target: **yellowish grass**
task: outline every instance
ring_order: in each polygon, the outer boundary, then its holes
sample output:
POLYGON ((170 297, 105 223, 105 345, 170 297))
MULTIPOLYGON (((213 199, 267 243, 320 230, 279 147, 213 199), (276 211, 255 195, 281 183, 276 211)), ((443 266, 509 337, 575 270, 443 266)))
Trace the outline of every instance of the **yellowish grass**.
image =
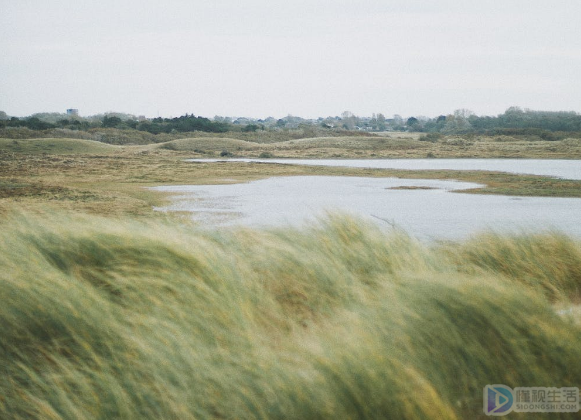
POLYGON ((402 232, 385 232, 348 218, 334 217, 306 229, 203 231, 183 224, 45 213, 40 216, 9 216, 0 227, 0 419, 181 418, 295 419, 334 418, 461 419, 482 417, 482 387, 500 382, 509 386, 577 386, 581 375, 581 330, 564 315, 558 315, 545 297, 550 282, 564 306, 574 278, 554 281, 544 273, 559 272, 562 261, 539 254, 567 251, 567 255, 579 255, 579 243, 552 235, 527 238, 502 237, 494 240, 504 249, 526 249, 508 256, 515 267, 527 268, 523 275, 543 278, 543 283, 526 283, 488 263, 493 241, 480 253, 468 243, 444 250, 419 244, 402 232), (460 268, 455 261, 464 255, 471 255, 460 268))

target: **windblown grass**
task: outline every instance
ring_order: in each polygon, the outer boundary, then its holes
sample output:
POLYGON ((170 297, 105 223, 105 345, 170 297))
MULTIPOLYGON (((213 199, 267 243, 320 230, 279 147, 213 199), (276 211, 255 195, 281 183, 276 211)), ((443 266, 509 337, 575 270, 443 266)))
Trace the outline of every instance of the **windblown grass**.
POLYGON ((566 300, 581 301, 581 247, 570 238, 560 232, 554 232, 542 234, 524 234, 508 237, 493 232, 489 232, 480 235, 476 238, 458 246, 454 253, 459 269, 473 273, 479 269, 504 276, 531 288, 542 292, 552 301, 566 300))
POLYGON ((0 418, 84 419, 255 418, 319 419, 330 418, 464 419, 482 416, 482 387, 499 382, 511 386, 578 386, 581 375, 581 331, 569 321, 558 316, 545 296, 546 287, 529 282, 523 287, 522 275, 498 268, 509 262, 490 263, 495 245, 517 250, 507 257, 529 277, 537 277, 549 284, 565 258, 571 266, 553 285, 563 299, 577 282, 579 244, 558 236, 528 237, 526 247, 519 237, 483 238, 486 247, 479 253, 475 242, 430 249, 399 231, 385 232, 351 219, 336 217, 303 229, 207 231, 168 222, 141 222, 82 216, 12 216, 0 225, 0 418), (528 265, 536 254, 537 264, 528 265))

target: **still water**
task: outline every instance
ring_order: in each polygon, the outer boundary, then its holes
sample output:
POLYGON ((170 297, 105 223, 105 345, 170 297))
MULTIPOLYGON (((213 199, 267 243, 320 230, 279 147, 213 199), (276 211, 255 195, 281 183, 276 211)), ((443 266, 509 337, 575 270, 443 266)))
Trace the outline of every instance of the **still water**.
MULTIPOLYGON (((550 176, 577 180, 581 180, 581 160, 530 159, 229 159, 229 161, 307 165, 386 169, 423 170, 481 170, 550 176)), ((193 162, 216 162, 216 159, 188 159, 193 162)))
POLYGON ((477 187, 477 184, 453 181, 382 178, 307 176, 277 177, 240 184, 154 187, 155 190, 175 193, 169 205, 155 210, 190 212, 193 219, 209 226, 223 225, 276 226, 287 224, 298 225, 324 215, 326 211, 340 211, 371 220, 383 225, 397 225, 420 239, 461 239, 473 233, 489 228, 499 231, 517 231, 521 229, 536 231, 554 228, 581 238, 581 199, 565 198, 518 197, 464 194, 453 192, 457 190, 477 187))

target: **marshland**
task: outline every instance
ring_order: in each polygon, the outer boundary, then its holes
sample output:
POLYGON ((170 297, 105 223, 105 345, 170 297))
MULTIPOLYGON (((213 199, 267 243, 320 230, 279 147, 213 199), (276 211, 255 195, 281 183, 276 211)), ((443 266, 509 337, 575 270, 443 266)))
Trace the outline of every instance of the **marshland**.
POLYGON ((464 420, 506 415, 508 419, 579 419, 581 374, 581 37, 580 1, 409 1, 257 0, 181 1, 94 0, 70 1, 0 1, 0 420, 336 420, 464 420))
POLYGON ((116 418, 436 418, 457 419, 482 417, 482 388, 487 384, 578 386, 581 375, 581 240, 568 232, 546 229, 512 232, 476 231, 461 239, 424 241, 399 226, 334 212, 298 225, 279 224, 268 227, 198 224, 185 212, 156 212, 153 208, 172 205, 171 194, 150 188, 183 185, 235 185, 280 177, 308 180, 312 176, 340 179, 400 179, 413 186, 422 180, 472 183, 475 187, 445 194, 526 197, 562 197, 577 201, 581 195, 581 180, 494 171, 415 170, 279 164, 271 158, 360 158, 443 157, 579 159, 581 140, 573 138, 553 141, 464 137, 427 142, 414 133, 313 138, 263 142, 205 135, 140 145, 119 145, 74 138, 0 139, 0 257, 1 335, 0 418, 111 419, 116 418), (262 163, 187 161, 192 158, 226 160, 232 157, 260 159, 262 163))

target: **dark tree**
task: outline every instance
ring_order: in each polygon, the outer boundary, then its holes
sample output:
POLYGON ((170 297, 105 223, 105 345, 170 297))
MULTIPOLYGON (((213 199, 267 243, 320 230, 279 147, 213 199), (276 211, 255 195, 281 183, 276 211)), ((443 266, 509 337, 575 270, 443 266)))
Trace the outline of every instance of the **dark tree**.
POLYGON ((110 128, 114 128, 122 124, 122 120, 118 117, 114 116, 110 117, 106 116, 103 119, 103 127, 110 128))
POLYGON ((407 119, 406 125, 411 127, 416 125, 420 122, 419 121, 418 119, 414 117, 411 117, 407 119))

